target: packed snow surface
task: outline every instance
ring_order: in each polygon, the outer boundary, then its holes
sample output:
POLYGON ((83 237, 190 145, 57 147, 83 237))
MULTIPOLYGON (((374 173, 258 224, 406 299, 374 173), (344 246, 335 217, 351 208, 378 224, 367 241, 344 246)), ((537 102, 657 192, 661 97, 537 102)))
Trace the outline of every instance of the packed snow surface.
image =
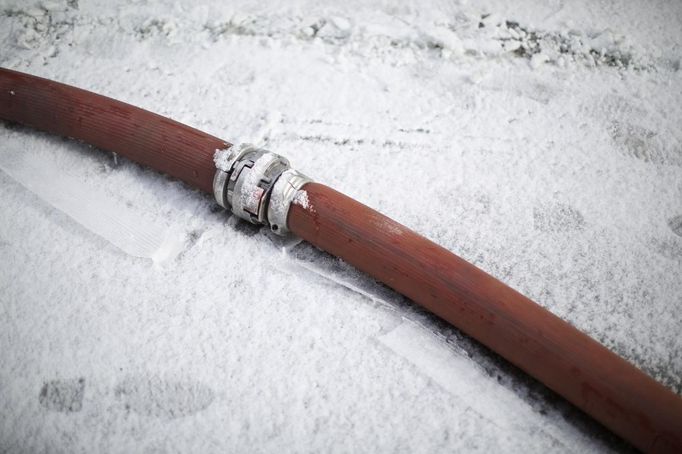
MULTIPOLYGON (((163 114, 234 143, 250 142, 286 156, 295 168, 375 208, 481 267, 595 338, 678 393, 682 393, 682 263, 682 2, 492 0, 451 2, 216 1, 0 0, 0 65, 82 87, 163 114)), ((555 395, 469 338, 338 260, 293 239, 282 239, 219 211, 211 197, 143 167, 73 141, 3 122, 0 131, 0 452, 548 452, 627 451, 627 447, 555 395)), ((303 190, 296 203, 308 204, 303 190)))

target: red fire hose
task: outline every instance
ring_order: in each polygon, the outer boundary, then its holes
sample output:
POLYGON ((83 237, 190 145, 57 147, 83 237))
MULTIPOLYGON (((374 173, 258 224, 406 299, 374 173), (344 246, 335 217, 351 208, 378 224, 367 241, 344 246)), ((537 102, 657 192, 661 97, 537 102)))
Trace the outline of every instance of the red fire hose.
POLYGON ((326 186, 316 183, 289 169, 285 159, 265 151, 246 147, 235 152, 229 143, 163 117, 118 101, 52 81, 0 68, 0 118, 76 139, 119 154, 181 180, 204 191, 214 193, 219 203, 252 222, 269 225, 272 230, 289 231, 316 246, 344 260, 401 293, 481 342, 536 378, 642 451, 666 453, 682 453, 682 399, 632 365, 586 335, 496 279, 436 244, 366 206, 326 186), (227 150, 228 154, 213 160, 217 150, 227 150))

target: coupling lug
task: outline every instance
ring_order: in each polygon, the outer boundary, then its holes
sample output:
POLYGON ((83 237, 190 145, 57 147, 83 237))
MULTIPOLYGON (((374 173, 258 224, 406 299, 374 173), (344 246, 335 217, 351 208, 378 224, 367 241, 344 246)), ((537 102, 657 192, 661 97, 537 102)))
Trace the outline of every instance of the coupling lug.
POLYGON ((294 201, 298 189, 311 180, 290 167, 289 161, 283 157, 264 149, 257 148, 249 144, 243 144, 226 150, 218 150, 215 155, 216 171, 213 183, 214 197, 219 205, 230 210, 237 216, 254 224, 268 226, 275 234, 286 235, 288 230, 286 222, 290 204, 294 201))

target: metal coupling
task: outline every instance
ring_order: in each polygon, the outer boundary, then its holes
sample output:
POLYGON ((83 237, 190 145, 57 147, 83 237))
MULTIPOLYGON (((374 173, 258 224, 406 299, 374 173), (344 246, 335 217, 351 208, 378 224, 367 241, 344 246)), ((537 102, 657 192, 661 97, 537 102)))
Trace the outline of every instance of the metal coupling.
POLYGON ((266 225, 275 233, 285 236, 288 232, 287 219, 290 206, 299 190, 307 183, 311 181, 308 177, 291 168, 288 160, 280 155, 246 144, 232 146, 227 150, 217 151, 215 159, 217 169, 214 177, 213 186, 214 195, 219 205, 232 211, 235 215, 254 224, 266 225))

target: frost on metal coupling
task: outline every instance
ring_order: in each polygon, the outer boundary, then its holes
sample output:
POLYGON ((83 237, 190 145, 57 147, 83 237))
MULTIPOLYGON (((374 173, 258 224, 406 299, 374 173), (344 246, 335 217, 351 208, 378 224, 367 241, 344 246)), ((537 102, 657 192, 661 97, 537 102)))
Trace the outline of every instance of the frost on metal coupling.
POLYGON ((235 146, 231 146, 224 149, 216 149, 214 155, 214 161, 216 168, 225 171, 229 171, 230 163, 230 159, 234 150, 235 150, 235 146))
POLYGON ((227 150, 217 150, 214 157, 216 168, 213 185, 214 197, 221 206, 232 211, 235 215, 252 223, 269 226, 274 233, 285 235, 288 231, 286 221, 289 209, 298 191, 303 185, 311 180, 291 168, 287 159, 279 155, 249 144, 234 145, 227 150))
POLYGON ((272 231, 283 235, 288 232, 287 221, 289 210, 293 203, 304 205, 300 202, 305 199, 305 204, 304 208, 308 208, 309 204, 307 194, 302 188, 306 184, 311 181, 308 177, 293 169, 287 169, 275 183, 272 190, 268 210, 268 217, 272 231))

